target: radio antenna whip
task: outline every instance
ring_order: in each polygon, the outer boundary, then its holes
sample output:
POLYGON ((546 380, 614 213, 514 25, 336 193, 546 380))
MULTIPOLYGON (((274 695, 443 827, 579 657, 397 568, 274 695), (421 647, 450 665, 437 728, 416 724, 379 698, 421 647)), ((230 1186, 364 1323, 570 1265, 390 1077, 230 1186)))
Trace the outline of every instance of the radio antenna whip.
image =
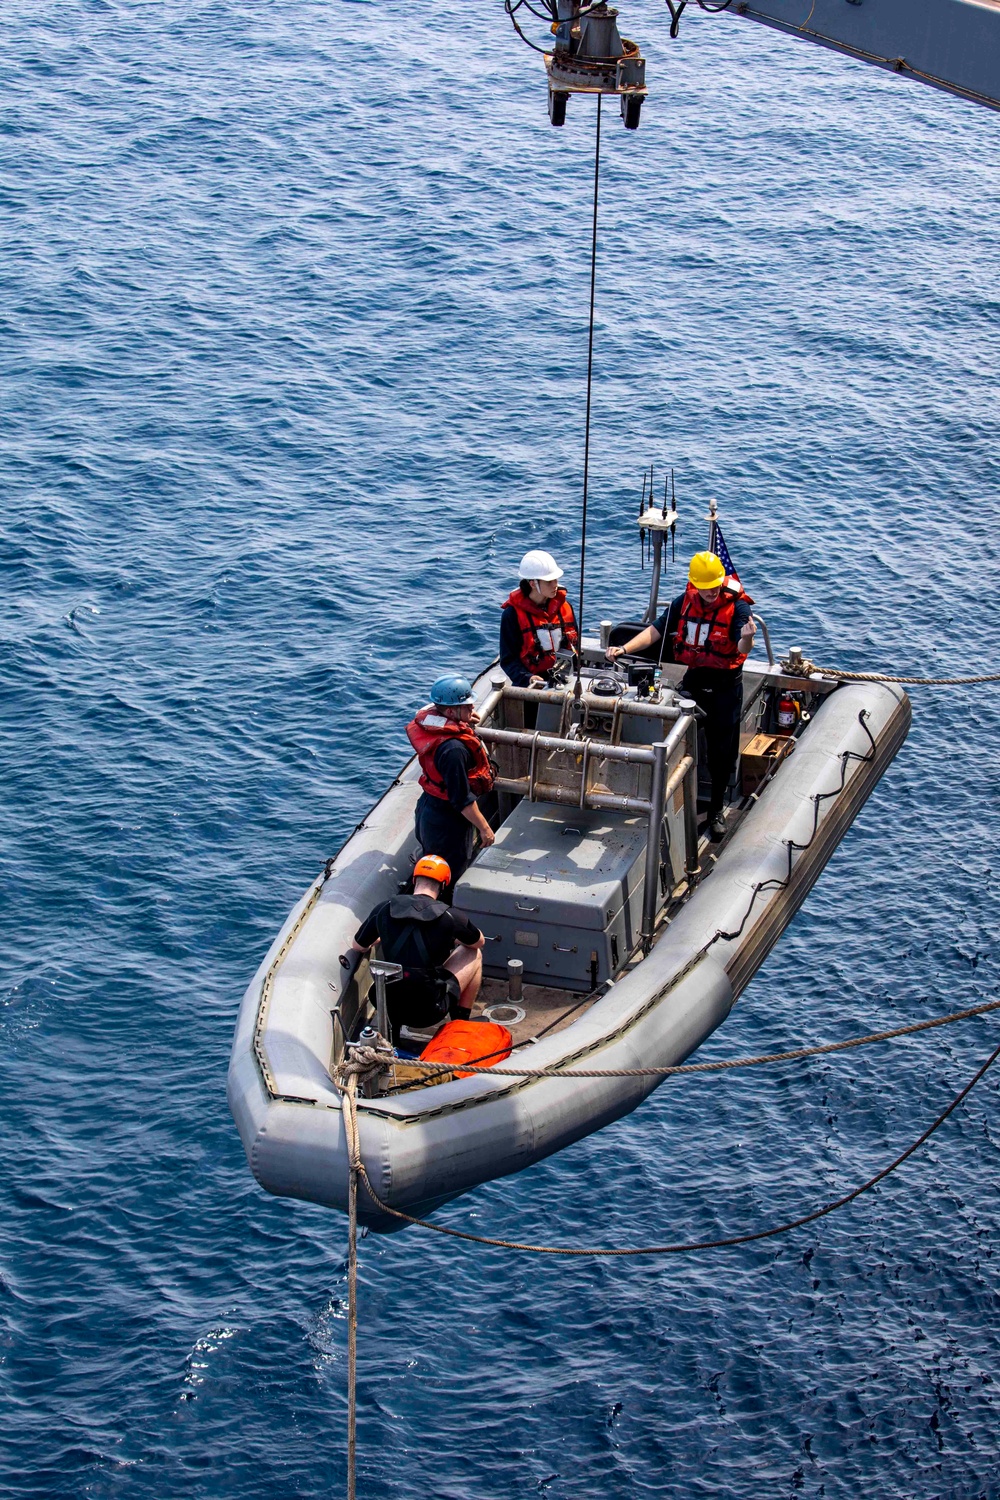
MULTIPOLYGON (((676 495, 674 481, 674 469, 671 468, 670 475, 671 497, 671 507, 676 515, 676 495)), ((676 522, 671 528, 671 563, 675 562, 676 554, 676 522)))
POLYGON ((584 599, 591 415, 596 276, 596 268, 602 95, 598 92, 596 123, 590 295, 586 397, 580 568, 577 624, 579 639, 576 668, 576 692, 580 691, 581 654, 584 623, 584 599))

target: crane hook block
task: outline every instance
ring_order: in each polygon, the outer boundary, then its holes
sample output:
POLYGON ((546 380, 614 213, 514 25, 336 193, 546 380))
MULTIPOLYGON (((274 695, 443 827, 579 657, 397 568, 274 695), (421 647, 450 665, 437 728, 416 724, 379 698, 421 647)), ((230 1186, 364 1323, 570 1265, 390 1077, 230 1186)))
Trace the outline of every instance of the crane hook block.
POLYGON ((582 7, 577 0, 553 0, 557 18, 551 27, 555 42, 553 52, 544 54, 548 78, 548 110, 552 126, 563 126, 570 93, 613 94, 620 97, 622 118, 626 129, 638 129, 642 105, 647 93, 645 85, 645 61, 636 43, 620 35, 617 25, 618 10, 603 1, 582 7))

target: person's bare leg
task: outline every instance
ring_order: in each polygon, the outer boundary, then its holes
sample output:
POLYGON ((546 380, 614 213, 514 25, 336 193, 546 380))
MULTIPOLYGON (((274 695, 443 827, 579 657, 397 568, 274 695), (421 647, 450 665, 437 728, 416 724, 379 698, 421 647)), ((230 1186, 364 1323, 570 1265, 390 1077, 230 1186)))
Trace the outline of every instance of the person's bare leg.
POLYGON ((482 949, 459 945, 453 952, 443 965, 457 978, 461 991, 460 1004, 462 1008, 471 1010, 479 994, 482 980, 482 949))

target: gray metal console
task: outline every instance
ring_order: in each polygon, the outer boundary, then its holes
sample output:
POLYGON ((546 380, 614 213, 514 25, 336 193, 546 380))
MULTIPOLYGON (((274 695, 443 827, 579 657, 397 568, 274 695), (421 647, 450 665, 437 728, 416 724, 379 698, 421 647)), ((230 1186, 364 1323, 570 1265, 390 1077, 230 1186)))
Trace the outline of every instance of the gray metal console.
POLYGON ((699 874, 696 811, 697 739, 695 722, 673 695, 637 700, 634 694, 599 695, 590 675, 573 687, 537 691, 513 687, 500 676, 482 707, 479 734, 497 765, 496 789, 508 814, 498 831, 496 845, 479 856, 456 887, 455 904, 470 913, 487 934, 486 973, 503 976, 509 958, 521 958, 526 980, 586 991, 613 977, 640 943, 648 953, 658 913, 667 897, 699 874), (536 726, 525 728, 526 708, 536 726))
POLYGON ((522 960, 525 981, 587 992, 615 975, 641 939, 648 818, 638 814, 578 809, 522 800, 498 832, 495 845, 483 851, 457 884, 453 902, 479 926, 487 939, 483 966, 490 977, 505 977, 509 958, 522 960))

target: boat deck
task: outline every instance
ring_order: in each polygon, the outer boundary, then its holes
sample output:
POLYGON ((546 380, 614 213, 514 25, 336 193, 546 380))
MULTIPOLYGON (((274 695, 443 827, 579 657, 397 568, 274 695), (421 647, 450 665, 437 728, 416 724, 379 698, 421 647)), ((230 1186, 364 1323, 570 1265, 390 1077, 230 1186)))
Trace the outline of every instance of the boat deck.
MULTIPOLYGON (((505 1026, 511 1035, 516 1048, 563 1029, 594 1003, 597 994, 579 994, 559 988, 529 984, 523 985, 521 1002, 515 1006, 508 998, 506 980, 484 978, 474 1018, 494 1021, 505 1026)), ((435 1033, 436 1027, 414 1032, 405 1027, 402 1036, 403 1045, 415 1051, 427 1044, 435 1033)))
POLYGON ((507 998, 507 983, 499 979, 485 979, 481 991, 479 1012, 485 1019, 503 1024, 511 1033, 515 1048, 563 1029, 588 1009, 597 997, 593 994, 579 994, 560 988, 527 984, 523 985, 521 1002, 517 1007, 507 998))
MULTIPOLYGON (((607 985, 592 993, 582 994, 563 988, 524 983, 520 1003, 515 1005, 508 997, 508 985, 505 979, 485 977, 473 1018, 501 1023, 511 1034, 515 1051, 564 1029, 588 1010, 607 989, 607 985)), ((699 841, 704 876, 709 875, 721 849, 739 823, 744 807, 734 803, 726 808, 727 831, 725 840, 713 844, 704 834, 699 841)), ((401 1040, 404 1047, 418 1054, 433 1037, 437 1027, 418 1031, 404 1028, 401 1040)), ((415 1073, 411 1078, 401 1068, 397 1088, 416 1087, 429 1082, 425 1074, 415 1073)), ((666 922, 684 902, 689 892, 685 893, 661 914, 654 942, 661 936, 666 922)), ((639 950, 633 953, 616 978, 620 977, 642 960, 639 950)))

